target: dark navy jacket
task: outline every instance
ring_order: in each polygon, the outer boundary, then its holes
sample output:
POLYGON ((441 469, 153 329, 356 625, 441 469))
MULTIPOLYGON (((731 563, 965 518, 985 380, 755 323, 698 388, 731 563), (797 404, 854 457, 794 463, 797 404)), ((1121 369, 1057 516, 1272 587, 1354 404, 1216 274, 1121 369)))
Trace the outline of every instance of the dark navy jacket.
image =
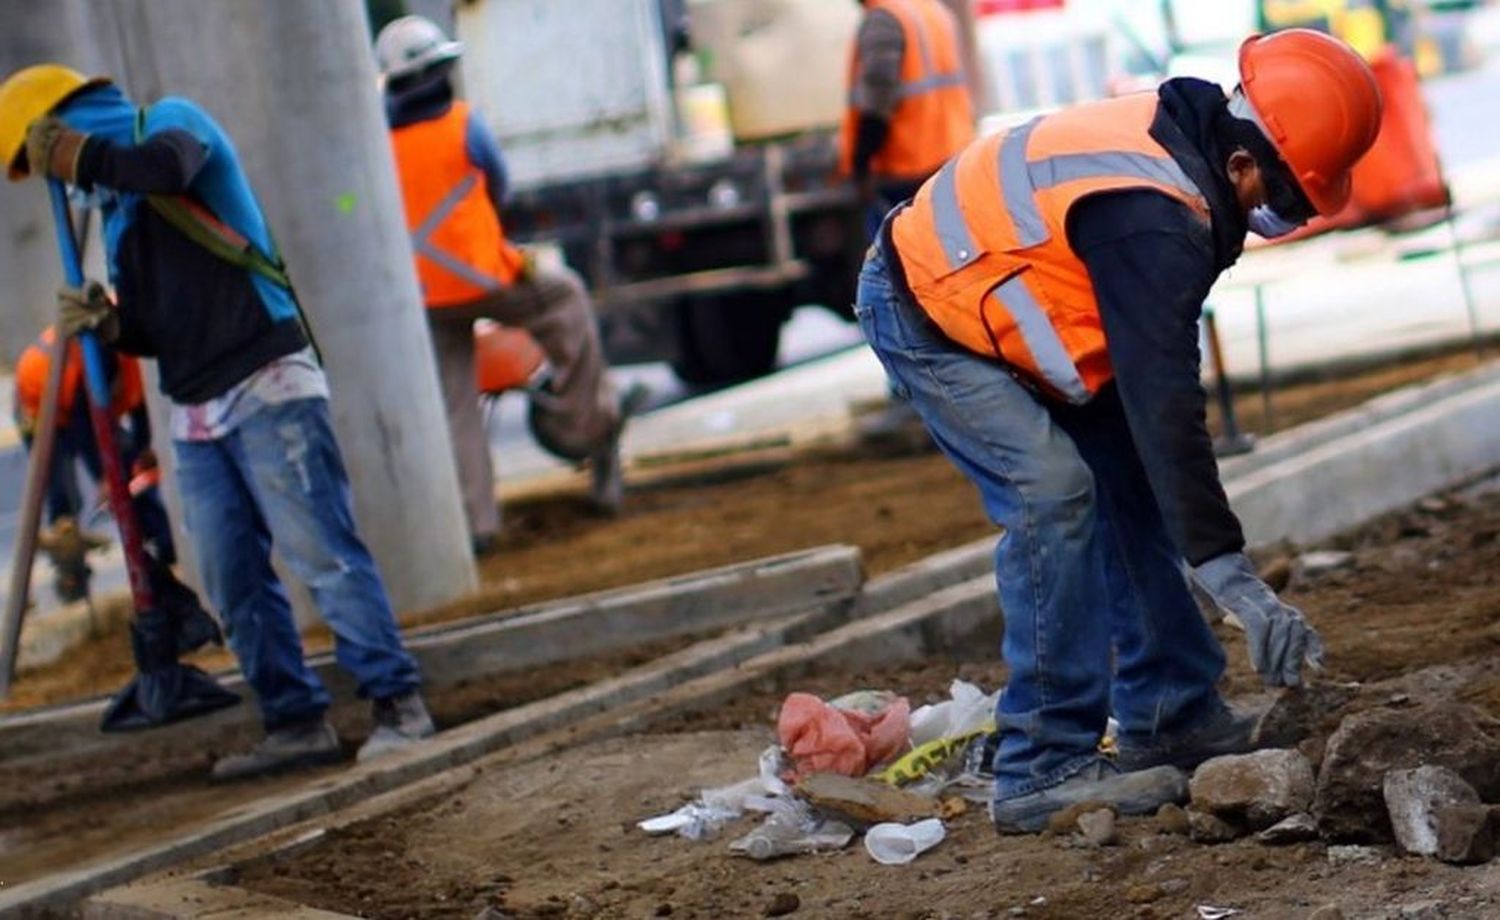
POLYGON ((119 298, 121 335, 116 345, 121 351, 158 359, 161 390, 177 404, 194 404, 218 397, 267 363, 307 346, 293 291, 217 257, 181 233, 147 204, 145 193, 187 194, 269 256, 275 252, 274 242, 229 137, 201 107, 185 99, 167 98, 149 107, 140 144, 135 139, 136 108, 115 86, 102 86, 79 95, 58 113, 69 126, 91 135, 79 158, 78 186, 97 192, 102 207, 110 280, 119 298))
POLYGON ((1162 85, 1158 115, 1151 131, 1207 197, 1212 221, 1207 228, 1185 204, 1158 192, 1137 190, 1085 198, 1070 214, 1068 239, 1086 266, 1094 286, 1120 401, 1157 504, 1180 552, 1192 565, 1245 547, 1242 530, 1222 487, 1206 423, 1206 395, 1201 383, 1199 322, 1204 301, 1220 273, 1238 260, 1248 227, 1224 168, 1229 152, 1220 148, 1218 122, 1227 116, 1224 95, 1215 84, 1178 78, 1162 85))

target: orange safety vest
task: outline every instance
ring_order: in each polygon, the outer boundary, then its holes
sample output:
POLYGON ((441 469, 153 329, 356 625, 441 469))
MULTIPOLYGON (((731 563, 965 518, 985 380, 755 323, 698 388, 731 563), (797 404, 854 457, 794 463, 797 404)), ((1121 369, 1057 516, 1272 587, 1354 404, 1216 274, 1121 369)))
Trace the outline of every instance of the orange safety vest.
MULTIPOLYGON (((55 328, 48 326, 36 341, 24 350, 17 362, 15 374, 15 409, 23 427, 30 431, 38 418, 52 359, 56 349, 55 328)), ((144 404, 144 387, 139 362, 134 358, 116 352, 117 372, 113 381, 111 404, 115 417, 124 416, 144 404)), ((83 385, 84 368, 80 344, 76 339, 68 342, 68 355, 58 399, 57 413, 59 419, 65 418, 71 411, 83 385)))
POLYGON ((1207 223, 1208 205, 1200 190, 1149 130, 1158 108, 1155 93, 1143 93, 1080 106, 1038 118, 1003 133, 979 140, 943 167, 892 222, 892 239, 914 298, 948 337, 980 355, 997 356, 1067 402, 1085 404, 1113 375, 1094 290, 1084 262, 1071 249, 1066 232, 1069 213, 1080 200, 1101 192, 1130 189, 1157 189, 1189 205, 1207 223))
POLYGON ((465 147, 470 107, 463 101, 455 101, 444 115, 391 130, 408 228, 412 237, 423 298, 430 309, 470 302, 515 281, 525 259, 505 238, 502 226, 486 193, 484 172, 470 162, 465 147))
MULTIPOLYGON (((974 114, 963 65, 957 24, 951 12, 937 0, 869 0, 868 11, 883 10, 895 16, 904 31, 900 100, 892 115, 885 145, 871 158, 870 169, 874 176, 917 181, 927 177, 974 138, 974 114)), ((859 80, 861 67, 857 38, 851 48, 849 74, 849 101, 840 136, 841 167, 845 175, 851 174, 860 113, 859 80)))

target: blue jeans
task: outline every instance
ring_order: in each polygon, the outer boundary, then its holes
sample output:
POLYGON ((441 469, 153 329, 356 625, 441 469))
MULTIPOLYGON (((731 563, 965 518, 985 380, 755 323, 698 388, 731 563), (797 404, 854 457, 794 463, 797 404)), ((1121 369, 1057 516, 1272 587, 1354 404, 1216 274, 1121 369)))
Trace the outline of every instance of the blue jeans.
POLYGON ((997 799, 1017 796, 1055 785, 1092 762, 1112 707, 1122 731, 1147 736, 1192 722, 1220 703, 1215 686, 1224 669, 1224 655, 1192 598, 1135 448, 1118 398, 1109 387, 1084 408, 1055 404, 1019 382, 1005 365, 955 345, 893 284, 879 246, 866 258, 855 309, 867 339, 884 365, 895 393, 911 403, 942 450, 978 488, 989 518, 1006 531, 996 550, 996 573, 1006 627, 1002 650, 1011 678, 996 708, 1001 736, 995 763, 997 799))
POLYGON ((174 443, 187 527, 195 546, 207 594, 224 619, 228 641, 259 701, 267 730, 320 717, 329 705, 329 693, 306 663, 287 595, 271 566, 272 542, 292 572, 307 584, 321 614, 335 635, 335 659, 356 679, 361 697, 384 698, 412 691, 420 683, 415 662, 405 650, 376 564, 356 532, 347 475, 330 424, 327 401, 321 398, 290 401, 261 409, 222 439, 174 443))

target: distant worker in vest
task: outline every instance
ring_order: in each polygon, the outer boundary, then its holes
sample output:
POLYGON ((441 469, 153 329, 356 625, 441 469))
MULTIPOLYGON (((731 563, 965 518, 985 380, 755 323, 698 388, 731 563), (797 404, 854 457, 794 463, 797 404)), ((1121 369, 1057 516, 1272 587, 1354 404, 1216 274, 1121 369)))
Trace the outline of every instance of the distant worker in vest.
POLYGON ((328 386, 266 222, 227 134, 198 104, 173 96, 139 109, 109 79, 85 77, 58 64, 19 70, 0 85, 0 152, 12 181, 35 174, 73 184, 100 202, 115 305, 100 284, 60 291, 57 331, 66 338, 87 327, 122 352, 156 358, 162 391, 171 402, 170 427, 185 518, 207 594, 224 621, 228 642, 259 702, 266 734, 249 752, 225 755, 212 766, 215 779, 233 779, 342 758, 339 738, 325 716, 331 695, 306 663, 286 590, 271 566, 272 547, 309 591, 335 638, 335 657, 372 705, 375 729, 358 751, 361 761, 411 747, 435 729, 420 695, 417 665, 405 649, 376 564, 357 533, 345 467, 331 427, 328 386))
MULTIPOLYGON (((88 595, 89 570, 86 553, 104 547, 109 541, 89 533, 76 468, 81 463, 102 495, 102 463, 92 427, 88 400, 83 387, 83 360, 78 342, 69 340, 67 361, 56 407, 55 438, 46 487, 48 529, 39 536, 39 545, 52 557, 55 591, 62 601, 79 601, 88 595)), ((159 470, 151 442, 151 430, 138 360, 105 348, 105 366, 112 390, 111 416, 119 422, 117 437, 124 465, 129 472, 132 502, 148 551, 164 565, 175 565, 176 554, 169 522, 157 484, 159 470)), ((33 446, 44 391, 58 346, 54 327, 49 326, 21 355, 16 364, 14 410, 17 427, 28 450, 33 446)))
POLYGON ((1186 771, 1211 756, 1247 751, 1256 744, 1256 714, 1227 706, 1217 690, 1225 655, 1191 595, 1185 572, 1245 631, 1251 663, 1269 687, 1296 686, 1323 655, 1320 637, 1299 611, 1280 600, 1244 555, 1245 538, 1221 484, 1205 421, 1198 330, 1202 304, 1217 276, 1239 258, 1247 231, 1270 239, 1343 207, 1350 197, 1350 170, 1376 138, 1382 103, 1372 72, 1348 46, 1319 32, 1293 30, 1246 40, 1239 51, 1240 84, 1229 97, 1212 82, 1169 79, 1158 90, 1065 109, 975 142, 922 187, 913 202, 889 215, 862 271, 855 312, 896 390, 914 406, 943 452, 977 485, 989 517, 1005 530, 995 556, 1009 680, 997 708, 998 740, 992 818, 1000 832, 1035 832, 1056 811, 1081 801, 1107 802, 1123 813, 1145 813, 1186 794, 1186 771), (1098 746, 1111 714, 1119 723, 1117 758, 1101 757, 1098 746))
POLYGON ((915 194, 919 185, 974 138, 974 114, 964 66, 959 30, 953 14, 940 0, 859 0, 865 11, 850 53, 849 104, 840 136, 842 170, 853 179, 866 207, 866 231, 872 239, 887 211, 915 194))
POLYGON ((624 495, 619 443, 627 419, 647 394, 635 387, 621 397, 610 379, 590 299, 580 278, 569 269, 540 266, 506 239, 501 216, 507 191, 507 173, 498 144, 475 110, 456 96, 450 75, 463 49, 430 20, 413 14, 390 22, 378 34, 374 53, 384 79, 385 103, 423 297, 426 307, 471 534, 477 552, 490 546, 500 526, 488 440, 478 402, 474 364, 474 323, 485 318, 528 331, 547 357, 542 378, 529 386, 529 425, 538 443, 551 453, 574 462, 588 461, 591 469, 591 500, 602 513, 617 513, 624 495))

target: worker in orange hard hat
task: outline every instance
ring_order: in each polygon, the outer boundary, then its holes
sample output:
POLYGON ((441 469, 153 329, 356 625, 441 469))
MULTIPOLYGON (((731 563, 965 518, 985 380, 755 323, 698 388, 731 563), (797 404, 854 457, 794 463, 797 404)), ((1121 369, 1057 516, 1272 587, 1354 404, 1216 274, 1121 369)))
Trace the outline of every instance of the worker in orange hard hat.
MULTIPOLYGON (((55 590, 62 601, 78 600, 87 595, 89 571, 84 551, 102 547, 107 541, 90 536, 81 524, 82 501, 75 466, 81 462, 102 494, 102 464, 93 430, 83 384, 83 362, 79 344, 69 340, 67 361, 57 401, 55 442, 48 474, 47 503, 48 531, 39 537, 39 544, 52 555, 55 590)), ((122 425, 117 438, 125 465, 132 470, 132 503, 146 542, 155 559, 167 565, 175 565, 176 555, 168 518, 154 480, 158 464, 151 446, 151 429, 145 402, 141 371, 137 359, 105 348, 105 367, 112 391, 111 416, 129 426, 122 425)), ((57 349, 55 329, 49 325, 22 353, 15 365, 14 415, 17 427, 28 450, 32 445, 46 383, 57 349)))
POLYGON ((865 11, 849 55, 849 100, 840 135, 840 162, 843 173, 853 178, 866 206, 868 232, 872 238, 887 210, 914 194, 921 183, 974 138, 974 114, 966 77, 958 26, 951 11, 939 0, 859 0, 865 11))
POLYGON ((1247 231, 1274 237, 1346 204, 1352 168, 1376 138, 1382 103, 1370 68, 1343 42, 1312 31, 1294 30, 1246 40, 1239 53, 1241 85, 1229 96, 1203 80, 1169 79, 1158 91, 1093 103, 1047 115, 972 144, 887 218, 862 272, 855 311, 895 390, 913 405, 937 443, 978 487, 988 514, 1006 531, 995 552, 1010 680, 998 705, 993 820, 1001 832, 1037 831, 1051 814, 1076 802, 1101 800, 1128 814, 1149 811, 1186 793, 1186 770, 1208 757, 1252 748, 1256 718, 1226 705, 1215 687, 1226 666, 1223 651, 1194 602, 1184 572, 1246 631, 1251 662, 1269 686, 1295 686, 1323 654, 1319 636, 1299 611, 1278 599, 1244 555, 1245 537, 1221 485, 1206 426, 1197 329, 1202 303, 1218 275, 1240 256, 1247 231), (1102 759, 1097 749, 1111 714, 1119 723, 1117 759, 1102 759))

